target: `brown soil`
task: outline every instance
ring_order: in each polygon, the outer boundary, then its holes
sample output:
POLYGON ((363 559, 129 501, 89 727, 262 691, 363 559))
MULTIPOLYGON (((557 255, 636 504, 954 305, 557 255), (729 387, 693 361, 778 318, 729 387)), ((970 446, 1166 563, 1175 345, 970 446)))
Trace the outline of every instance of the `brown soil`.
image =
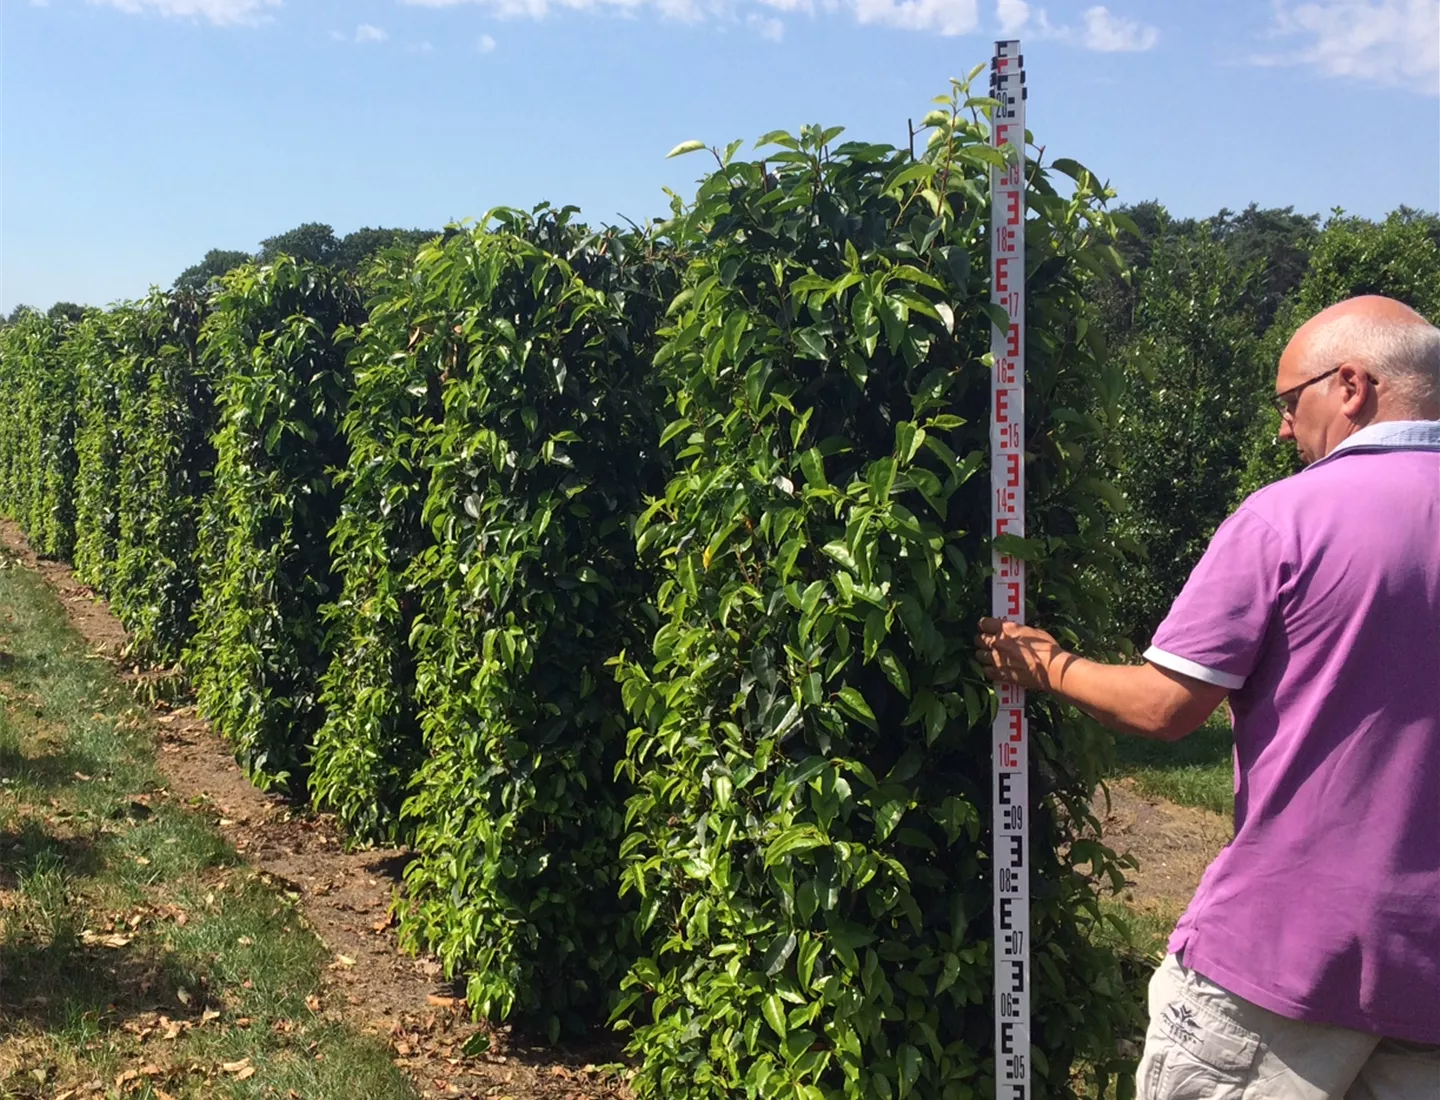
MULTIPOLYGON (((344 850, 334 818, 308 812, 251 786, 226 746, 188 706, 172 707, 162 701, 154 708, 161 766, 171 796, 209 815, 233 847, 278 888, 296 895, 308 922, 336 957, 326 974, 321 996, 326 1008, 340 1011, 358 1028, 388 1039, 395 1063, 407 1071, 422 1096, 526 1100, 622 1100, 628 1094, 614 1076, 595 1069, 596 1063, 618 1061, 618 1047, 612 1044, 572 1051, 530 1046, 506 1029, 471 1022, 460 989, 444 980, 440 963, 432 957, 405 955, 399 950, 389 909, 409 853, 399 849, 344 850), (461 1048, 472 1035, 483 1030, 490 1036, 490 1049, 481 1056, 465 1056, 461 1048)), ((0 543, 50 584, 64 604, 71 622, 93 651, 114 662, 123 680, 154 678, 120 662, 128 635, 100 597, 78 581, 63 563, 36 558, 15 523, 0 519, 0 543)))
MULTIPOLYGON (((622 1083, 593 1069, 593 1063, 618 1059, 616 1046, 568 1053, 525 1045, 506 1030, 471 1023, 458 988, 443 981, 439 962, 400 953, 389 911, 408 853, 399 849, 344 850, 335 820, 297 808, 252 787, 224 744, 188 706, 156 708, 160 766, 175 797, 208 810, 232 846, 280 888, 296 894, 309 922, 337 958, 327 973, 324 999, 363 1029, 389 1038, 396 1064, 407 1070, 424 1097, 461 1096, 529 1100, 627 1097, 622 1083), (493 1045, 486 1055, 467 1058, 459 1048, 478 1030, 487 1030, 493 1045)), ((1127 779, 1110 786, 1108 809, 1099 794, 1096 809, 1107 845, 1141 863, 1122 897, 1134 907, 1171 922, 1184 910, 1205 868, 1231 836, 1231 823, 1218 815, 1140 795, 1127 779)), ((135 681, 155 676, 120 665, 127 635, 102 598, 77 581, 65 564, 36 558, 16 524, 0 519, 0 543, 45 578, 62 600, 73 625, 96 653, 115 661, 123 678, 135 681)))
POLYGON ((1096 794, 1095 811, 1102 823, 1104 842, 1118 853, 1135 856, 1140 868, 1128 872, 1129 886, 1120 896, 1135 908, 1169 922, 1178 919, 1194 893, 1207 866, 1234 835, 1231 821, 1221 815, 1140 794, 1131 779, 1122 779, 1109 785, 1109 804, 1107 809, 1104 793, 1096 794))

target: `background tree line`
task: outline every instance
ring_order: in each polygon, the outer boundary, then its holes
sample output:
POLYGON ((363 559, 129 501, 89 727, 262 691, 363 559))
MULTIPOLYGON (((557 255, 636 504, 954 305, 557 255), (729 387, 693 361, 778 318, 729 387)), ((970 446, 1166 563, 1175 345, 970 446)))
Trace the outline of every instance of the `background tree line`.
MULTIPOLYGON (((1119 207, 1130 223, 1114 243, 1130 274, 1094 276, 1093 299, 1112 354, 1122 363, 1126 380, 1116 431, 1099 467, 1118 486, 1128 505, 1115 533, 1130 558, 1117 615, 1123 635, 1142 650, 1220 522, 1250 492, 1298 469, 1292 445, 1277 442, 1278 420, 1266 401, 1279 355, 1299 324, 1319 310, 1352 295, 1377 293, 1403 300, 1433 321, 1440 317, 1440 215, 1403 206, 1379 222, 1334 210, 1328 218, 1251 204, 1239 213, 1225 208, 1207 218, 1175 218, 1157 199, 1119 207)), ((197 293, 247 262, 272 263, 282 255, 354 275, 390 246, 414 249, 440 231, 365 227, 340 237, 328 224, 309 222, 261 241, 256 253, 214 248, 176 278, 172 289, 197 293)), ((58 301, 45 312, 52 322, 77 322, 86 308, 58 301)), ((0 324, 11 324, 31 307, 17 306, 0 324)))
POLYGON ((1153 200, 1124 208, 1135 229, 1116 243, 1132 275, 1097 280, 1096 301, 1113 353, 1127 380, 1107 462, 1128 507, 1116 527, 1129 559, 1117 613, 1122 632, 1138 648, 1144 647, 1221 521, 1251 492, 1298 469, 1293 444, 1277 442, 1279 420, 1268 404, 1280 353, 1299 325, 1325 307, 1357 294, 1383 294, 1403 301, 1433 321, 1440 319, 1440 217, 1403 206, 1379 222, 1334 211, 1328 219, 1253 204, 1238 214, 1226 209, 1206 219, 1176 219, 1153 200))
MULTIPOLYGON (((441 235, 439 230, 363 227, 340 237, 329 224, 308 221, 287 231, 262 240, 256 253, 220 248, 210 249, 202 259, 184 270, 172 284, 172 290, 199 292, 219 281, 226 274, 252 261, 261 264, 273 263, 281 255, 304 262, 322 265, 342 273, 357 274, 384 249, 399 246, 414 249, 424 242, 441 235)), ((70 302, 58 302, 44 311, 51 320, 78 321, 83 317, 86 307, 70 302)), ((11 324, 34 308, 21 303, 0 319, 0 327, 11 324)))

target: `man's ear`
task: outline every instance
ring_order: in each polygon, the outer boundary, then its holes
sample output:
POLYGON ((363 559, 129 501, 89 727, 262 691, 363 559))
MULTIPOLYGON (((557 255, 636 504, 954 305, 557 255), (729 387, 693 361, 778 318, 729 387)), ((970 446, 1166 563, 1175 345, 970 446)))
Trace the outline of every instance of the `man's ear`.
POLYGON ((1338 371, 1335 384, 1341 388, 1343 397, 1342 411, 1349 419, 1356 419, 1362 416, 1367 409, 1373 411, 1374 404, 1378 399, 1377 382, 1367 371, 1357 365, 1346 363, 1338 371))

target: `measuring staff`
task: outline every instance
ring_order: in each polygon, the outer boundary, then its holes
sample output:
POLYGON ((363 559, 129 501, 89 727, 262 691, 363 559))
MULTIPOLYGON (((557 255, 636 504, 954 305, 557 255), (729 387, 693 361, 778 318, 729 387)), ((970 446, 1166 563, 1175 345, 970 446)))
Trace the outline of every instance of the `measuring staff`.
MULTIPOLYGON (((1006 313, 1007 326, 992 330, 991 475, 994 535, 1025 535, 1024 497, 1025 177, 1025 95, 1023 61, 1018 40, 997 41, 991 67, 992 145, 1008 154, 1006 167, 992 169, 991 268, 991 301, 1006 313)), ((996 1100, 1027 1100, 1030 1093, 1030 987, 1029 931, 1027 726, 1023 686, 1002 683, 998 690, 999 709, 993 727, 993 863, 996 1087, 996 1100)), ((996 551, 992 558, 992 614, 1023 623, 1025 604, 1025 569, 1023 560, 996 551)))

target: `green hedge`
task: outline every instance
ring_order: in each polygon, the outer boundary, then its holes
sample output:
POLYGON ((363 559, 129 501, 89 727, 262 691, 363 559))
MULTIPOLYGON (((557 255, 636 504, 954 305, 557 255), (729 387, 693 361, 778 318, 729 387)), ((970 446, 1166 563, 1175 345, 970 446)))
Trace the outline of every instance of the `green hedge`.
POLYGON ((423 461, 424 440, 441 409, 439 388, 444 366, 401 367, 412 343, 438 320, 413 307, 410 288, 415 258, 389 254, 374 265, 368 320, 348 358, 353 388, 341 427, 349 448, 348 465, 335 476, 342 491, 341 509, 331 534, 331 556, 342 587, 335 602, 325 610, 332 657, 321 678, 321 705, 326 715, 311 752, 310 794, 318 807, 334 813, 354 837, 371 841, 403 841, 399 811, 421 757, 422 747, 415 693, 415 661, 410 639, 419 604, 408 576, 419 552, 434 543, 420 516, 429 477, 423 461))
POLYGON ((71 324, 29 310, 0 332, 0 391, 7 395, 0 413, 0 494, 9 504, 9 514, 25 529, 32 547, 43 557, 68 558, 73 550, 75 534, 74 482, 76 471, 75 432, 75 371, 71 358, 60 351, 71 324))
POLYGON ((346 357, 354 332, 366 320, 359 292, 351 280, 322 267, 282 257, 269 266, 246 266, 226 275, 212 302, 204 333, 206 362, 218 384, 215 476, 200 522, 201 597, 195 612, 196 632, 184 657, 196 688, 199 709, 235 748, 239 761, 258 785, 303 793, 311 743, 322 720, 319 679, 330 660, 322 614, 340 589, 330 561, 329 537, 340 510, 341 492, 332 475, 348 461, 348 448, 340 427, 351 386, 346 357))
POLYGON ((177 661, 191 632, 191 615, 197 595, 196 528, 212 465, 214 422, 209 375, 200 360, 199 341, 205 302, 191 296, 154 293, 143 301, 89 314, 75 323, 29 311, 0 332, 0 381, 14 398, 0 412, 0 507, 23 527, 32 546, 41 554, 74 559, 81 578, 105 594, 132 636, 131 657, 158 665, 177 661))
POLYGON ((79 578, 100 592, 111 592, 119 549, 119 472, 124 440, 120 428, 120 368, 126 357, 126 345, 139 323, 134 308, 119 305, 107 311, 89 313, 67 340, 66 351, 76 370, 76 435, 77 469, 75 488, 76 536, 73 565, 79 578))
MULTIPOLYGON (((111 605, 132 636, 132 655, 140 661, 161 664, 176 663, 193 632, 192 615, 199 593, 197 548, 201 507, 213 471, 215 425, 212 380, 200 354, 200 335, 206 304, 192 295, 154 293, 126 313, 115 371, 118 441, 116 558, 107 591, 111 605)), ((89 411, 96 416, 107 415, 102 406, 89 411)), ((103 516, 86 522, 103 523, 103 516)))
MULTIPOLYGON (((343 614, 358 624, 330 682, 334 718, 321 743, 356 760, 355 715, 380 731, 418 721, 424 755, 403 813, 418 857, 407 868, 401 930, 406 942, 438 952, 450 974, 467 974, 470 1000, 485 1015, 577 1029, 606 1005, 631 958, 616 880, 625 791, 612 781, 626 735, 618 689, 605 662, 643 637, 635 610, 651 586, 636 564, 631 525, 646 487, 657 489, 658 394, 648 363, 663 304, 666 267, 653 262, 644 241, 615 232, 592 235, 571 223, 571 211, 541 211, 534 218, 511 211, 494 211, 480 228, 420 251, 413 265, 379 280, 372 318, 356 354, 358 410, 401 391, 423 399, 384 422, 387 468, 377 469, 372 423, 362 430, 348 478, 423 530, 408 537, 409 556, 395 556, 385 514, 340 530, 349 559, 371 563, 355 573, 368 594, 346 591, 343 614), (400 694, 369 680, 401 663, 415 670, 409 713, 378 714, 374 704, 396 706, 400 694), (404 653, 364 664, 398 642, 402 600, 391 603, 391 618, 373 614, 377 589, 405 594, 410 618, 404 653)), ((398 755, 361 757, 361 767, 397 768, 407 746, 398 755)))
MULTIPOLYGON (((640 524, 639 545, 665 569, 652 660, 629 658, 622 669, 626 701, 641 723, 632 735, 625 773, 635 785, 624 883, 640 900, 648 954, 631 969, 621 1013, 634 1029, 638 1097, 971 1097, 992 1073, 989 844, 992 696, 972 656, 974 624, 989 604, 988 361, 988 174, 995 157, 958 94, 920 162, 891 147, 835 142, 840 130, 769 134, 766 162, 721 159, 688 216, 707 243, 690 266, 657 362, 671 376, 675 416, 665 433, 680 469, 640 524)), ((1079 181, 1072 201, 1056 197, 1045 169, 1029 164, 1029 539, 1012 547, 1028 558, 1036 616, 1072 642, 1099 643, 1115 558, 1107 533, 1109 488, 1087 477, 1087 456, 1105 425, 1074 410, 1105 405, 1119 385, 1085 321, 1083 271, 1113 261, 1095 182, 1077 164, 1059 163, 1079 181)), ((1130 1022, 1114 957, 1090 942, 1098 917, 1088 877, 1112 870, 1108 852, 1081 836, 1096 827, 1089 810, 1106 736, 1039 701, 1033 710, 1032 836, 1036 1095, 1065 1095, 1077 1059, 1108 1065, 1116 1032, 1130 1022)))

